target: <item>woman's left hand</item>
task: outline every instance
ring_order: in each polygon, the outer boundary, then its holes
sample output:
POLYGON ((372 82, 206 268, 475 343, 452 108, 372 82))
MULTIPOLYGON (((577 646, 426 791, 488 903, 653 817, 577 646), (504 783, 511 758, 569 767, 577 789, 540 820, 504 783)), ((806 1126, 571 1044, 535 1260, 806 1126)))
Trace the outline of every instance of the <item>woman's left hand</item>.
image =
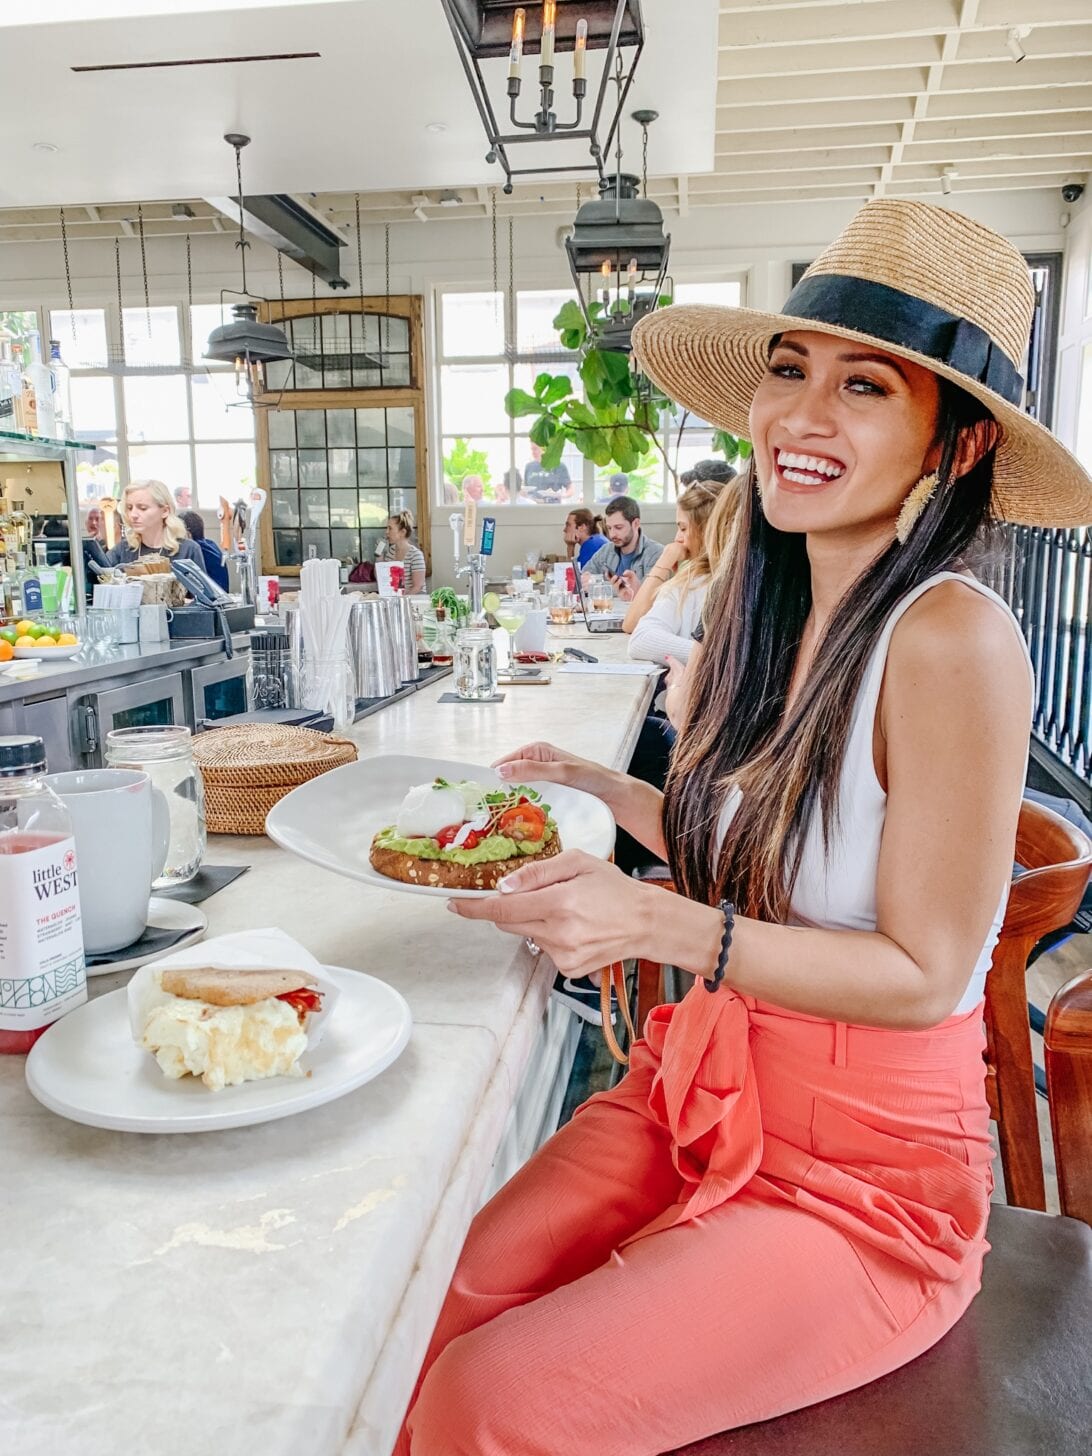
POLYGON ((483 899, 464 899, 448 901, 448 909, 466 919, 489 920, 508 933, 530 938, 549 955, 559 970, 574 977, 603 969, 612 962, 641 954, 648 892, 612 865, 576 849, 527 866, 503 878, 496 895, 483 899))

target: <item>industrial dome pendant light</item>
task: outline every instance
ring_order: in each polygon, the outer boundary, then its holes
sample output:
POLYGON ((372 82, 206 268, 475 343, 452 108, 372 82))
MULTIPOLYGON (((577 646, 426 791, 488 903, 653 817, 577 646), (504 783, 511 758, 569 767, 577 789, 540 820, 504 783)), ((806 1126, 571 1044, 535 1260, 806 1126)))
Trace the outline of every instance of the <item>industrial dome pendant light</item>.
MULTIPOLYGON (((237 295, 246 301, 232 305, 233 320, 214 329, 209 337, 204 358, 214 361, 234 363, 236 405, 253 406, 266 391, 264 364, 293 359, 293 352, 284 332, 276 326, 258 321, 258 301, 247 290, 246 251, 250 245, 246 237, 244 222, 244 199, 241 171, 241 151, 251 141, 247 135, 229 132, 224 139, 235 151, 239 214, 239 237, 235 245, 240 251, 242 288, 237 295)), ((226 294, 236 290, 221 290, 221 305, 226 294)))

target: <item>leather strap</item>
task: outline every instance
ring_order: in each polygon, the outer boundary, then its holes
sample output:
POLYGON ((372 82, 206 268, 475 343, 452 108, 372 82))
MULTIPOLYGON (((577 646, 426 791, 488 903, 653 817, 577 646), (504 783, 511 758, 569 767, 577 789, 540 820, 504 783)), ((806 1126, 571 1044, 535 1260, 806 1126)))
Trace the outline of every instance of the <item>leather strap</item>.
POLYGON ((600 983, 601 1018, 603 1034, 609 1050, 616 1061, 623 1065, 628 1065, 629 1059, 627 1054, 623 1052, 616 1038, 611 1021, 611 987, 615 990, 616 1000, 628 1033, 630 1047, 636 1037, 626 992, 624 963, 617 961, 604 970, 600 983))

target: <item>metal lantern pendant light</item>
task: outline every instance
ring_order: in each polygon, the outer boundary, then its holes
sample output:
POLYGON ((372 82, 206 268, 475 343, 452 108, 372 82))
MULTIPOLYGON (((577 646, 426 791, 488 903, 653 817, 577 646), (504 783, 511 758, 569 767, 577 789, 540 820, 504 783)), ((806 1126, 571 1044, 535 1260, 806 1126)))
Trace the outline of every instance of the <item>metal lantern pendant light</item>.
POLYGON ((243 193, 241 171, 241 151, 251 140, 246 134, 228 133, 224 138, 235 150, 239 213, 239 237, 235 245, 240 251, 242 283, 241 295, 245 301, 232 306, 233 320, 214 329, 209 337, 205 353, 206 359, 234 363, 237 404, 250 405, 265 392, 264 364, 272 362, 293 359, 293 353, 284 332, 275 325, 260 322, 257 317, 257 305, 248 294, 246 272, 246 251, 249 246, 245 233, 243 193))
MULTIPOLYGON (((666 276, 670 245, 659 206, 639 192, 639 178, 620 169, 622 149, 618 150, 619 170, 599 183, 600 197, 580 206, 565 246, 592 348, 630 352, 632 325, 658 306, 666 276)), ((647 194, 647 129, 658 113, 648 111, 633 113, 644 133, 645 172, 643 190, 647 194)))

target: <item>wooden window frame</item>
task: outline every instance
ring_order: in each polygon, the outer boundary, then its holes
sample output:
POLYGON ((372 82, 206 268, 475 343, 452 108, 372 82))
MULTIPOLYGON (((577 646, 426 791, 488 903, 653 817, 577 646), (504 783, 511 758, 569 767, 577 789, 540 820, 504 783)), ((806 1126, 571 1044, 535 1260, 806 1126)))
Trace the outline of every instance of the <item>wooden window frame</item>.
POLYGON ((268 421, 269 410, 281 408, 301 412, 310 409, 360 409, 410 406, 414 411, 414 431, 418 543, 425 556, 427 572, 431 573, 431 512, 423 328, 423 299, 421 295, 383 295, 368 297, 299 298, 267 301, 258 306, 261 321, 274 323, 326 314, 370 314, 404 318, 408 321, 411 385, 386 388, 364 387, 268 391, 255 400, 257 472, 258 484, 267 492, 270 508, 261 515, 261 554, 263 571, 288 577, 299 576, 300 566, 283 566, 275 561, 268 421))

